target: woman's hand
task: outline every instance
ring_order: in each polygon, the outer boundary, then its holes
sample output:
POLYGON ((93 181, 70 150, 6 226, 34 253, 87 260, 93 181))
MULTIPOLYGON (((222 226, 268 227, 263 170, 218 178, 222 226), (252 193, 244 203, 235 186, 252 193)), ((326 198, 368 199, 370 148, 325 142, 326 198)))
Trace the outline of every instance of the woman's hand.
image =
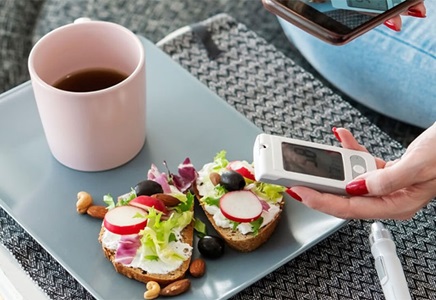
MULTIPOLYGON (((401 15, 411 16, 421 18, 425 18, 426 16, 426 9, 424 3, 419 3, 419 4, 412 6, 405 12, 401 15)), ((401 16, 397 16, 386 21, 385 20, 384 25, 391 29, 395 31, 400 31, 402 26, 402 21, 401 16)))
MULTIPOLYGON (((346 190, 352 197, 344 197, 320 192, 304 187, 292 187, 291 191, 297 195, 293 196, 309 207, 331 215, 346 219, 409 219, 419 210, 430 202, 432 198, 436 196, 436 122, 409 145, 403 156, 399 159, 387 163, 380 159, 376 159, 378 169, 361 175, 348 184, 346 190)), ((341 142, 343 147, 367 152, 366 148, 359 144, 348 130, 341 128, 334 130, 336 136, 341 142)))

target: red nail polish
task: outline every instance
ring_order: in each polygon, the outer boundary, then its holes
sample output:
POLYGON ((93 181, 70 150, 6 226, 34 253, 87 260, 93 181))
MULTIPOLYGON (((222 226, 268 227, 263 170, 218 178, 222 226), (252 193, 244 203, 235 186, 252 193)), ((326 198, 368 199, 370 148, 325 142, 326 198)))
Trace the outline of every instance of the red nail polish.
POLYGON ((337 132, 337 128, 335 126, 334 128, 333 126, 332 131, 334 134, 336 138, 339 142, 342 142, 340 137, 337 132))
POLYGON ((411 16, 420 18, 424 18, 427 16, 420 10, 418 10, 411 8, 408 11, 408 15, 411 16))
POLYGON ((400 30, 400 28, 397 28, 395 24, 389 20, 388 20, 384 22, 384 25, 391 29, 392 30, 399 32, 400 30))
POLYGON ((363 195, 368 194, 368 190, 366 185, 366 181, 363 179, 358 179, 360 180, 353 181, 347 184, 346 187, 346 192, 350 195, 355 196, 359 196, 363 195))
POLYGON ((286 193, 294 199, 301 202, 302 200, 300 196, 294 192, 291 188, 287 188, 286 191, 286 193))

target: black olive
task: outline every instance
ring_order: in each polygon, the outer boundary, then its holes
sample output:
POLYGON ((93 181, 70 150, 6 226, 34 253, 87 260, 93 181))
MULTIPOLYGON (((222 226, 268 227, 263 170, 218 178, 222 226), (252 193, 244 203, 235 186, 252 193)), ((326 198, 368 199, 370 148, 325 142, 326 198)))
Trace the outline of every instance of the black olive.
POLYGON ((231 171, 227 171, 221 174, 220 183, 221 185, 229 191, 233 191, 242 190, 245 186, 245 180, 243 176, 237 172, 236 172, 232 170, 231 171))
POLYGON ((134 188, 134 190, 137 196, 146 195, 146 196, 150 196, 159 193, 163 193, 163 190, 160 184, 152 180, 146 180, 139 182, 134 188))
POLYGON ((210 235, 206 235, 202 237, 201 237, 198 242, 198 249, 199 251, 204 257, 213 259, 222 256, 224 253, 225 242, 224 241, 221 237, 210 235))

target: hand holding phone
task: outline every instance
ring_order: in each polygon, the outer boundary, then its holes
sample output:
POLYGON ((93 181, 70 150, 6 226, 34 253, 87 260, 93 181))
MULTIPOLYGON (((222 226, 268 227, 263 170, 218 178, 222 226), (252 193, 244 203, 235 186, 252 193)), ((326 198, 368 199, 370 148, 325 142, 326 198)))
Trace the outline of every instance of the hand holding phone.
POLYGON ((322 1, 296 0, 262 0, 264 6, 267 10, 313 35, 329 43, 336 45, 341 45, 347 43, 378 25, 391 18, 400 14, 412 6, 424 0, 328 0, 322 1))
POLYGON ((256 137, 253 149, 253 154, 255 170, 255 179, 258 181, 276 184, 288 187, 297 186, 297 185, 309 187, 322 192, 326 192, 335 194, 346 195, 345 187, 351 180, 364 173, 376 169, 376 165, 375 158, 369 153, 294 139, 265 134, 261 134, 256 137))

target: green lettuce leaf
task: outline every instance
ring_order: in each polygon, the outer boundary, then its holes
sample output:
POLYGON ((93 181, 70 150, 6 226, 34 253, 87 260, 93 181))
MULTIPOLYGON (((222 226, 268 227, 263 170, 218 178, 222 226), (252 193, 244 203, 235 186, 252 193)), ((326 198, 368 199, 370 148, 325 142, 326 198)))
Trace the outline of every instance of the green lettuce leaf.
POLYGON ((210 197, 205 197, 200 200, 208 205, 219 206, 219 202, 220 198, 210 197))
POLYGON ((107 209, 109 210, 115 207, 115 202, 112 196, 110 195, 112 194, 106 194, 108 195, 104 195, 103 200, 107 205, 107 209))
POLYGON ((267 200, 268 201, 275 203, 283 198, 283 193, 285 192, 286 188, 282 186, 271 184, 266 183, 256 182, 256 188, 252 191, 260 197, 267 200))
POLYGON ((183 194, 177 194, 177 198, 181 201, 175 208, 176 211, 180 213, 191 210, 194 202, 194 195, 190 192, 188 191, 187 195, 183 194), (182 195, 184 196, 182 197, 181 195, 182 195))
POLYGON ((197 233, 197 234, 200 238, 205 236, 206 234, 207 236, 207 229, 205 223, 200 220, 196 218, 195 217, 194 228, 197 233))
POLYGON ((209 205, 219 206, 219 201, 220 199, 227 191, 224 187, 219 184, 217 185, 216 185, 214 189, 215 191, 214 196, 206 196, 200 199, 200 201, 204 202, 209 205))
POLYGON ((251 226, 252 224, 253 233, 256 237, 257 234, 258 236, 259 230, 263 222, 263 217, 260 217, 254 221, 250 222, 251 226))
POLYGON ((148 259, 157 257, 164 262, 167 262, 177 260, 184 260, 185 258, 168 246, 169 242, 176 241, 176 234, 174 233, 174 229, 179 228, 183 228, 190 224, 193 218, 193 211, 174 212, 167 220, 161 220, 162 212, 158 213, 154 208, 150 208, 147 216, 148 222, 146 227, 140 232, 141 238, 141 243, 146 249, 144 259, 148 259))
POLYGON ((215 165, 213 169, 214 170, 216 171, 221 169, 226 168, 229 162, 226 158, 226 152, 227 151, 223 150, 216 154, 215 158, 214 156, 214 161, 215 165))
POLYGON ((130 201, 137 197, 135 192, 132 187, 132 191, 122 197, 119 197, 117 203, 111 194, 107 194, 103 196, 103 200, 107 205, 107 209, 109 210, 117 206, 121 206, 128 205, 130 201))
POLYGON ((128 205, 130 201, 136 198, 137 197, 136 193, 133 188, 132 188, 130 192, 128 194, 124 195, 121 197, 119 197, 118 201, 117 206, 121 206, 128 205))
POLYGON ((238 226, 239 226, 240 222, 238 222, 230 220, 230 224, 232 224, 232 230, 235 231, 236 231, 238 226))

